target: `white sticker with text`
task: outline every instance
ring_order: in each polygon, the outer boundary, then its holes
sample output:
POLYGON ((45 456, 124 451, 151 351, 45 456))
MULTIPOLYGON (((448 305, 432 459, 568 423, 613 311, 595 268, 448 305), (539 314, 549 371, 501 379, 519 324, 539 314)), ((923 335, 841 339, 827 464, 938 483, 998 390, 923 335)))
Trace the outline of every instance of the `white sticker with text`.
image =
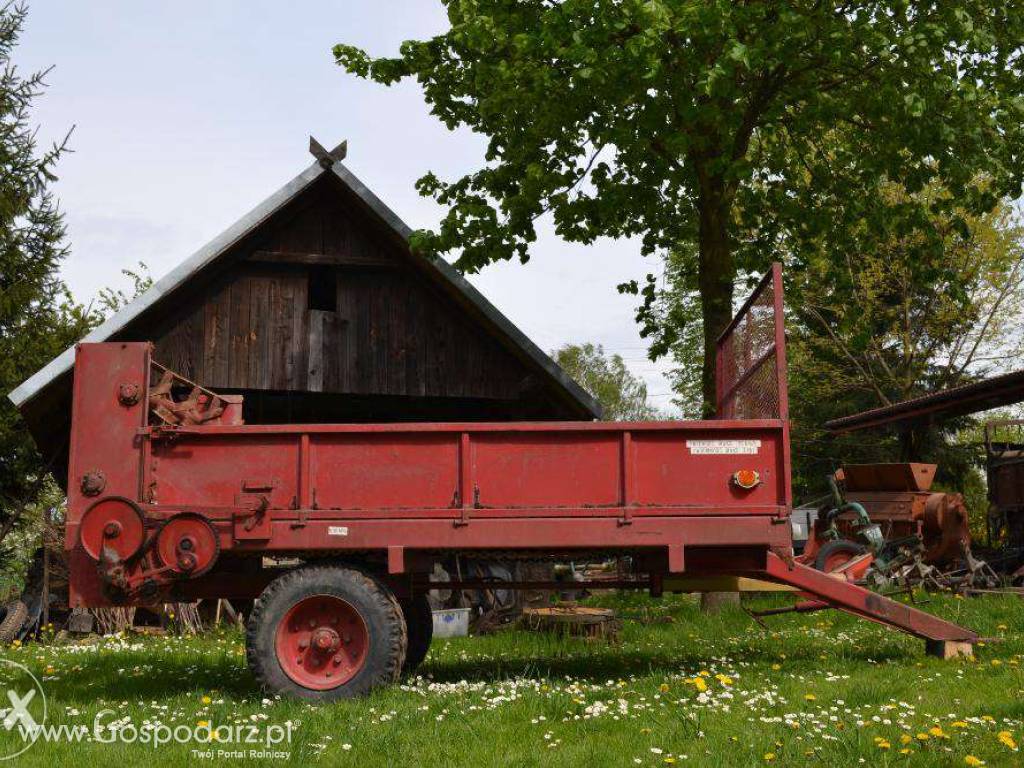
POLYGON ((740 455, 745 454, 754 455, 758 453, 761 446, 761 440, 748 440, 698 439, 696 440, 687 440, 687 446, 692 455, 740 455))
POLYGON ((348 527, 344 526, 328 526, 328 536, 348 536, 348 527))

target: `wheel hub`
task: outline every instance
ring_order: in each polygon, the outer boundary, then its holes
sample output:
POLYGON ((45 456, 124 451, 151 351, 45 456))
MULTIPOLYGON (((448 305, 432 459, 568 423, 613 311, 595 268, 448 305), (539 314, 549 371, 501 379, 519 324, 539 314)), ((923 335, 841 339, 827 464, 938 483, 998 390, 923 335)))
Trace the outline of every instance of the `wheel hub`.
POLYGON ((362 618, 354 606, 340 598, 329 595, 317 595, 300 600, 286 614, 279 623, 275 640, 275 648, 278 661, 285 674, 298 684, 313 690, 326 690, 340 686, 351 680, 364 665, 369 645, 369 634, 362 618))

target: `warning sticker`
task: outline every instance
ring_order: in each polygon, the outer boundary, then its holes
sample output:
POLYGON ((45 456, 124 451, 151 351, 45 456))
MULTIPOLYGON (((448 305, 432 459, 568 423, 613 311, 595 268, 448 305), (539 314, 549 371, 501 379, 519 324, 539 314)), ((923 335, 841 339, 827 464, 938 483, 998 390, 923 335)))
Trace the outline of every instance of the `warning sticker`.
POLYGON ((349 531, 347 526, 328 526, 328 536, 347 536, 349 531))
POLYGON ((753 455, 758 453, 761 446, 761 440, 723 440, 707 439, 705 440, 687 440, 687 446, 692 455, 753 455))

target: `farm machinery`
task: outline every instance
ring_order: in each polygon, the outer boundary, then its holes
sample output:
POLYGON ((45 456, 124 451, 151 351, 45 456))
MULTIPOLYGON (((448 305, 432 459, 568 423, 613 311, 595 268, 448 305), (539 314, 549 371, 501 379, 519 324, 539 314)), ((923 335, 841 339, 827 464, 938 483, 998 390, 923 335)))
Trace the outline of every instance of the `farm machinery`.
MULTIPOLYGON (((430 577, 436 564, 456 555, 514 561, 583 561, 628 555, 636 574, 599 587, 643 588, 653 593, 725 589, 739 577, 792 586, 817 606, 835 608, 924 638, 928 651, 945 656, 970 652, 976 633, 802 563, 794 557, 791 527, 790 449, 780 268, 767 274, 718 342, 718 419, 643 423, 568 422, 349 424, 245 424, 241 417, 241 398, 208 390, 160 365, 147 343, 111 342, 78 345, 75 362, 66 537, 72 606, 135 605, 216 597, 256 600, 247 628, 247 661, 258 680, 269 690, 317 701, 354 696, 395 680, 424 659, 431 640, 430 577)), ((443 585, 445 589, 479 589, 494 585, 466 573, 443 585)), ((510 589, 561 589, 565 582, 513 580, 501 585, 510 589)))
POLYGON ((972 552, 967 509, 960 494, 931 490, 937 467, 933 464, 915 463, 845 465, 830 478, 832 498, 819 510, 800 561, 826 572, 840 574, 882 590, 920 585, 932 589, 953 589, 961 591, 997 588, 1001 582, 994 570, 972 552))

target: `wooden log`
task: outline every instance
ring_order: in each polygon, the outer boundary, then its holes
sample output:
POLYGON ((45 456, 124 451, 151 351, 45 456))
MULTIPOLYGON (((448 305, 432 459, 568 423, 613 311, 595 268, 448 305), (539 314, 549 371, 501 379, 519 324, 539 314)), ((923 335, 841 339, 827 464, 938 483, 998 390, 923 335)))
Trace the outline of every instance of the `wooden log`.
POLYGON ((969 658, 973 657, 973 644, 966 642, 954 641, 926 640, 926 654, 945 660, 957 658, 969 658))

